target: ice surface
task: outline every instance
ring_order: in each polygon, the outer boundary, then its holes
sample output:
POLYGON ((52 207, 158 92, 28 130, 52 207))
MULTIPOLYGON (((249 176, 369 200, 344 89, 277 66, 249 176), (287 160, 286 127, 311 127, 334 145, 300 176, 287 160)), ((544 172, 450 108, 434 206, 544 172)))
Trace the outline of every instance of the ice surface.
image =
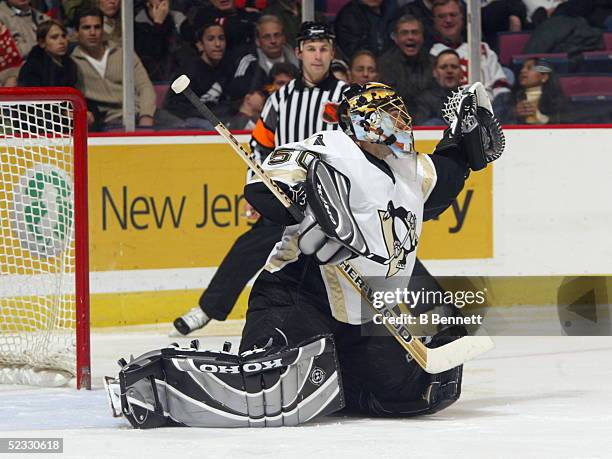
MULTIPOLYGON (((64 453, 60 457, 127 457, 136 459, 186 457, 211 458, 277 457, 288 458, 377 458, 534 457, 540 458, 575 457, 612 457, 612 337, 495 337, 497 348, 477 360, 465 365, 462 397, 455 405, 435 415, 410 419, 384 419, 329 417, 304 426, 262 429, 216 429, 168 428, 143 431, 132 429, 125 420, 112 418, 102 385, 102 376, 117 374, 116 359, 167 345, 172 340, 159 327, 155 329, 95 331, 92 335, 94 391, 5 387, 0 390, 0 437, 64 437, 64 453)), ((218 349, 225 339, 220 337, 200 338, 205 346, 218 349)))

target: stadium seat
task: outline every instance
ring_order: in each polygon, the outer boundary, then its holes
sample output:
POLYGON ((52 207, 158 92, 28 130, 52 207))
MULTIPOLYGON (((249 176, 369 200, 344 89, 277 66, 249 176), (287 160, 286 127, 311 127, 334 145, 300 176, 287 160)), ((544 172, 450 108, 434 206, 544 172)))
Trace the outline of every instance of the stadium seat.
POLYGON ((512 59, 512 69, 517 73, 519 72, 525 60, 535 58, 544 58, 549 62, 557 74, 565 74, 570 72, 570 62, 566 53, 547 53, 545 54, 541 53, 539 54, 522 54, 514 55, 512 59))
POLYGON ((585 97, 604 98, 608 96, 612 96, 612 75, 608 74, 595 75, 593 74, 579 74, 575 75, 566 75, 558 77, 562 89, 566 96, 573 98, 579 96, 585 97))
POLYGON ((499 60, 502 65, 506 66, 510 66, 513 55, 521 54, 530 36, 530 32, 503 32, 498 34, 498 38, 499 60))
POLYGON ((571 114, 571 121, 574 123, 612 123, 612 95, 595 95, 591 96, 585 95, 583 96, 575 96, 570 98, 571 114))
POLYGON ((606 50, 611 50, 612 52, 612 32, 606 32, 603 34, 604 40, 604 45, 606 50))
POLYGON ((612 73, 612 49, 608 50, 587 52, 583 53, 583 61, 581 69, 582 72, 591 73, 612 73))
POLYGON ((154 84, 154 88, 156 95, 156 107, 158 108, 162 108, 164 100, 168 91, 171 85, 167 84, 154 84))

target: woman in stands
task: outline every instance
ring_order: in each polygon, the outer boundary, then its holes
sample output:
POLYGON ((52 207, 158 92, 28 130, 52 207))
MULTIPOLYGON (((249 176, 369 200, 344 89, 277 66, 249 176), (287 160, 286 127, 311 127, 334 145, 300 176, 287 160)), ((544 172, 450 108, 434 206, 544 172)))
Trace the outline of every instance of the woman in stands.
POLYGON ((562 123, 566 121, 566 109, 567 101, 550 64, 543 59, 528 59, 524 63, 518 77, 518 84, 513 93, 513 108, 511 112, 512 119, 506 121, 512 123, 537 125, 562 123))
POLYGON ((60 23, 54 20, 49 20, 39 24, 37 31, 37 45, 33 47, 19 73, 18 78, 18 86, 66 86, 75 87, 77 80, 77 72, 76 65, 68 55, 68 44, 66 28, 60 23))

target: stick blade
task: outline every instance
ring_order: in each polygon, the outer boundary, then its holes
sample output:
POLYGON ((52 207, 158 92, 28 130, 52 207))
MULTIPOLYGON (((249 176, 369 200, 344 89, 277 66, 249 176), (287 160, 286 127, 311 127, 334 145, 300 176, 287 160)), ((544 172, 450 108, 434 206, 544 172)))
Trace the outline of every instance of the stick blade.
POLYGON ((460 365, 467 361, 471 360, 493 348, 494 344, 490 337, 486 336, 466 336, 438 348, 427 348, 427 362, 425 371, 432 374, 440 373, 460 365))
POLYGON ((175 79, 173 83, 171 84, 171 88, 176 94, 180 94, 181 93, 188 87, 190 83, 190 78, 183 74, 175 79))

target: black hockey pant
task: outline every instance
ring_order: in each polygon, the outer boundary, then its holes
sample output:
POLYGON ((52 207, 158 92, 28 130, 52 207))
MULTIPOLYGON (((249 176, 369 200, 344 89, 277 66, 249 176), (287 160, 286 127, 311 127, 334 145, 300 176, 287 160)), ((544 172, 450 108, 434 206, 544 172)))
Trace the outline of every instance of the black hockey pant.
POLYGON ((251 292, 247 317, 240 345, 240 352, 251 349, 255 346, 262 347, 272 338, 279 344, 284 344, 285 336, 290 346, 317 335, 330 333, 334 335, 342 377, 347 410, 378 416, 402 416, 432 413, 444 408, 459 398, 461 386, 461 367, 433 376, 426 373, 412 360, 407 360, 407 353, 391 335, 373 336, 371 327, 378 327, 372 323, 361 326, 351 325, 337 321, 329 313, 322 310, 315 299, 298 294, 298 284, 291 285, 270 273, 263 271, 258 278, 251 292), (422 396, 430 386, 440 389, 436 395, 436 400, 424 401, 422 396))

